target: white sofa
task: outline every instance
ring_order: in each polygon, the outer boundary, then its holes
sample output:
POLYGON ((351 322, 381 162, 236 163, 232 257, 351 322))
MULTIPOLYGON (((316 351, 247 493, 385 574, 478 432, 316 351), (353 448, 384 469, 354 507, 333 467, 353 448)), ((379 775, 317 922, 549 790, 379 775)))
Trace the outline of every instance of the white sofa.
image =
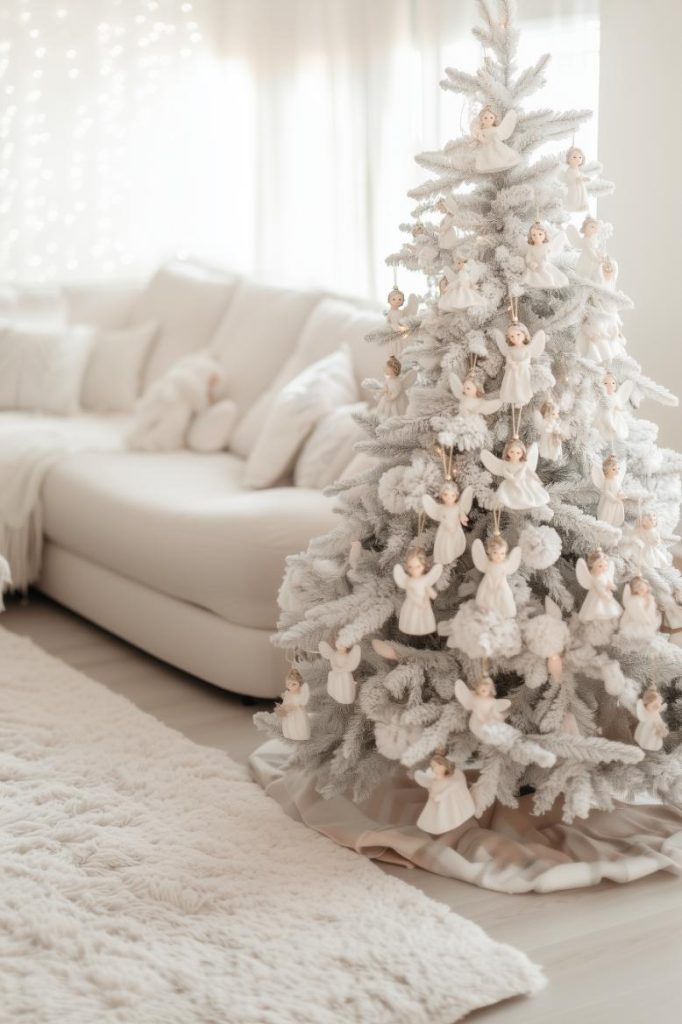
MULTIPOLYGON (((227 397, 237 401, 240 417, 228 451, 207 455, 186 451, 154 453, 124 451, 75 453, 59 459, 46 475, 42 489, 44 553, 38 588, 57 601, 156 656, 225 689, 262 698, 280 692, 285 658, 269 641, 277 620, 276 598, 286 556, 305 547, 308 540, 334 524, 333 501, 318 491, 283 484, 266 490, 250 491, 243 484, 245 461, 256 438, 268 400, 268 389, 281 387, 301 369, 345 343, 350 346, 358 385, 366 375, 379 375, 382 352, 363 340, 381 321, 379 310, 364 303, 314 292, 300 292, 269 286, 197 263, 167 264, 145 285, 67 288, 58 300, 68 321, 112 328, 158 319, 162 327, 147 359, 141 386, 146 387, 183 354, 209 346, 227 369, 227 397)), ((130 420, 110 417, 123 431, 130 420)))

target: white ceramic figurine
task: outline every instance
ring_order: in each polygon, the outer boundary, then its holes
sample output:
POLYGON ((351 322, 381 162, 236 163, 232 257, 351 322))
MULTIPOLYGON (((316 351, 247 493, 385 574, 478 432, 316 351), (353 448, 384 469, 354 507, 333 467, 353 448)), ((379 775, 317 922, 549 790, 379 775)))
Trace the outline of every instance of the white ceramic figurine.
POLYGON ((636 711, 638 722, 635 732, 635 740, 642 749, 652 751, 662 750, 664 738, 668 735, 669 730, 662 717, 662 713, 667 707, 655 686, 650 686, 638 700, 636 706, 636 711))
POLYGON ((358 668, 361 658, 361 648, 357 644, 349 649, 336 642, 333 648, 324 641, 321 641, 318 648, 321 656, 330 662, 331 668, 328 674, 327 683, 327 691, 334 700, 342 704, 352 704, 355 699, 357 684, 352 673, 358 668))
POLYGON ((533 423, 540 437, 539 444, 539 455, 549 461, 559 461, 562 456, 564 435, 557 406, 551 400, 547 400, 541 406, 539 410, 534 410, 533 423))
POLYGON ((475 159, 475 170, 481 173, 494 173, 510 169, 520 162, 520 155, 505 143, 516 127, 517 117, 515 110, 509 110, 498 125, 495 111, 489 106, 484 106, 472 127, 471 134, 476 148, 475 159))
POLYGON ((647 580, 641 576, 636 576, 624 587, 623 596, 623 602, 624 610, 619 623, 619 630, 620 634, 631 640, 643 640, 653 637, 658 631, 661 624, 661 615, 658 609, 650 586, 647 580))
POLYGON ((629 434, 629 424, 626 410, 634 385, 632 380, 625 380, 619 385, 614 375, 610 371, 605 374, 602 383, 602 393, 599 411, 595 422, 598 430, 603 440, 609 442, 616 440, 626 440, 629 434))
POLYGON ((610 454, 603 461, 601 467, 593 465, 591 471, 591 478, 594 485, 600 493, 600 497, 597 512, 597 518, 615 527, 621 527, 624 522, 624 510, 623 497, 621 490, 626 471, 627 464, 623 459, 622 463, 614 454, 610 454))
POLYGON ((516 614, 516 607, 512 591, 507 578, 519 569, 521 561, 521 547, 515 547, 510 553, 506 540, 499 534, 494 534, 488 541, 485 547, 479 538, 474 541, 472 547, 472 557, 475 567, 484 575, 478 586, 475 600, 477 605, 484 610, 494 611, 504 618, 513 618, 516 614))
POLYGON ((275 714, 282 719, 282 734, 285 739, 300 741, 308 740, 311 734, 309 717, 306 708, 310 694, 308 684, 303 682, 300 671, 293 666, 286 675, 285 690, 282 694, 282 703, 275 708, 275 714))
POLYGON ((475 372, 470 371, 462 382, 455 372, 449 374, 449 384, 453 396, 459 400, 458 414, 465 416, 477 415, 488 416, 498 411, 502 405, 502 400, 498 398, 492 399, 487 398, 483 387, 475 372))
POLYGON ((471 712, 468 725, 472 733, 480 739, 488 741, 486 731, 487 727, 503 722, 511 706, 510 700, 496 698, 496 691, 494 683, 489 676, 483 675, 476 683, 473 691, 459 678, 455 683, 455 694, 461 705, 471 712))
POLYGON ((466 549, 466 540, 462 527, 468 525, 468 517, 473 499, 473 487, 467 486, 461 494, 458 485, 452 481, 446 481, 440 488, 439 497, 440 501, 436 502, 430 495, 424 494, 422 498, 423 507, 427 515, 438 524, 433 551, 434 561, 445 566, 457 560, 466 549))
POLYGON ((436 632, 436 622, 431 603, 436 596, 436 591, 432 588, 442 574, 443 566, 436 562, 429 571, 426 551, 417 544, 408 551, 404 565, 396 564, 393 570, 394 579, 398 587, 406 592, 399 618, 399 628, 404 634, 419 636, 436 632))
POLYGON ((505 371, 500 392, 502 402, 522 407, 531 400, 533 393, 531 385, 531 360, 541 355, 545 348, 546 336, 543 330, 538 330, 532 338, 527 327, 519 322, 514 322, 508 327, 505 336, 498 330, 493 330, 493 336, 499 350, 505 360, 505 371))
POLYGON ((536 473, 539 451, 537 443, 532 443, 528 449, 520 439, 512 438, 505 445, 502 459, 496 457, 489 451, 484 449, 481 453, 481 461, 490 472, 503 478, 496 492, 497 502, 508 509, 523 510, 545 506, 549 501, 549 496, 536 473))
POLYGON ((613 565, 599 548, 589 555, 587 561, 580 557, 576 564, 576 576, 579 583, 588 592, 579 611, 579 619, 583 622, 618 620, 623 610, 613 595, 615 589, 613 565))
POLYGON ((467 266, 467 261, 461 258, 455 258, 453 267, 444 266, 443 271, 445 283, 438 304, 440 311, 456 311, 472 307, 479 306, 485 302, 479 290, 475 287, 470 270, 467 266))
POLYGON ((529 288, 546 289, 566 287, 569 283, 569 279, 552 261, 562 250, 565 240, 565 235, 561 232, 557 233, 551 242, 546 229, 540 222, 536 221, 530 227, 524 254, 526 269, 521 282, 529 288))
POLYGON ((590 209, 586 184, 591 178, 583 173, 582 168, 585 162, 585 154, 579 147, 571 146, 566 155, 566 168, 562 173, 561 178, 567 189, 564 207, 568 212, 586 212, 590 209))
POLYGON ((475 807, 467 786, 465 774, 440 753, 431 757, 429 770, 415 772, 415 781, 429 792, 427 801, 417 821, 417 826, 423 831, 433 835, 441 835, 454 829, 475 816, 475 807))

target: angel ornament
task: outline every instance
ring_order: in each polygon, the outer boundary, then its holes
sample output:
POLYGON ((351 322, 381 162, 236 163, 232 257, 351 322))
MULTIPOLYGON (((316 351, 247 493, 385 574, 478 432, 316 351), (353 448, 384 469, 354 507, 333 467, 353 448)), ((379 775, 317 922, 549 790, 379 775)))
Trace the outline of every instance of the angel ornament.
POLYGON ((491 738, 487 731, 489 727, 503 722, 511 706, 509 699, 497 699, 494 681, 488 675, 483 675, 476 683, 473 691, 459 678, 455 683, 455 695, 462 706, 471 712, 468 725, 472 733, 480 739, 489 743, 491 738))
POLYGON ((628 639, 635 640, 642 640, 649 639, 657 633, 661 624, 661 615, 657 607, 650 585, 646 579, 638 575, 633 578, 624 588, 623 595, 624 610, 619 625, 619 633, 628 639))
POLYGON ((378 394, 377 411, 383 419, 404 415, 408 409, 409 399, 406 390, 413 385, 417 378, 417 370, 412 370, 402 376, 402 364, 396 356, 392 354, 386 362, 384 372, 384 383, 379 387, 378 394))
POLYGON ((417 825, 422 831, 434 835, 441 835, 454 829, 475 816, 475 807, 467 786, 466 778, 463 772, 452 764, 447 758, 440 754, 435 754, 430 761, 430 767, 425 771, 416 771, 414 777, 416 782, 428 791, 429 795, 426 804, 417 821, 417 825))
POLYGON ((590 177, 584 174, 582 170, 585 160, 585 155, 582 149, 571 145, 566 155, 566 167, 561 175, 561 179, 566 186, 567 192, 564 204, 565 209, 570 212, 587 212, 589 208, 589 203, 586 183, 590 181, 590 177))
POLYGON ((327 691, 334 700, 341 704, 352 704, 355 699, 357 684, 352 673, 358 668, 361 658, 361 648, 357 644, 349 649, 336 642, 333 648, 323 640, 319 645, 319 654, 331 664, 327 680, 327 691))
POLYGON ((540 289, 562 288, 569 284, 569 279, 552 261, 562 250, 565 240, 565 235, 561 232, 557 233, 552 241, 548 238, 547 229, 537 220, 531 226, 528 233, 527 242, 524 255, 526 266, 526 270, 522 278, 522 282, 526 287, 540 289))
POLYGON ((494 173, 510 169, 520 162, 520 155, 505 143, 516 127, 517 117, 515 110, 509 110, 498 125, 495 111, 489 106, 484 106, 472 128, 472 136, 476 150, 474 165, 478 173, 494 173))
POLYGON ((543 403, 539 410, 535 410, 533 418, 534 425, 540 437, 539 444, 539 455, 549 461, 558 461, 562 458, 564 436, 561 426, 558 407, 549 399, 543 403))
POLYGON ((636 703, 636 711, 638 722, 634 736, 635 740, 642 749, 652 751, 662 750, 664 738, 668 735, 669 730, 662 717, 662 713, 667 707, 655 686, 650 686, 636 703))
POLYGON ((443 565, 436 562, 429 571, 427 555, 423 547, 416 545, 408 551, 404 565, 396 564, 393 570, 394 579, 398 587, 406 592, 399 618, 399 630, 408 635, 421 636, 436 632, 436 622, 431 602, 437 596, 433 586, 442 575, 443 565))
POLYGON ((409 329, 409 325, 408 320, 416 315, 419 305, 419 301, 415 295, 411 295, 406 305, 405 302, 405 297, 403 292, 395 286, 390 292, 387 298, 389 309, 386 315, 386 318, 389 325, 396 333, 406 333, 409 329))
POLYGON ((423 509, 431 519, 438 523, 433 552, 434 561, 444 566, 456 561, 466 549, 466 540, 462 527, 468 525, 468 516, 473 500, 473 487, 467 486, 461 494, 458 485, 452 481, 446 481, 440 489, 438 503, 428 493, 422 496, 423 509))
POLYGON ((624 511, 623 496, 621 489, 626 471, 626 461, 621 462, 614 454, 610 454, 603 460, 601 468, 593 464, 591 471, 591 478, 594 485, 600 493, 597 515, 598 519, 615 527, 622 527, 625 518, 624 511))
POLYGON ((287 673, 285 684, 285 690, 282 695, 282 703, 276 706, 275 714, 282 719, 282 734, 285 739, 300 741, 309 740, 311 733, 310 722, 306 707, 310 696, 308 684, 304 683, 300 671, 293 666, 287 673))
POLYGON ((454 226, 454 216, 456 209, 456 203, 453 196, 447 196, 438 200, 437 207, 438 211, 444 215, 437 229, 438 241, 440 249, 451 250, 457 246, 458 242, 458 238, 456 230, 454 226))
POLYGON ((502 618, 514 618, 516 614, 516 606, 508 577, 518 570, 521 562, 521 548, 517 546, 510 553, 506 540, 498 533, 494 533, 485 546, 479 538, 474 541, 472 547, 472 558, 475 566, 483 575, 483 579, 479 583, 475 599, 477 605, 484 610, 497 612, 502 618))
MULTIPOLYGON (((672 564, 672 555, 663 540, 658 529, 657 514, 651 510, 643 513, 638 517, 632 537, 636 552, 636 556, 643 565, 655 569, 662 569, 668 567, 672 564)), ((680 539, 676 536, 672 536, 671 541, 680 539)))
POLYGON ((532 338, 527 327, 519 322, 513 322, 508 328, 504 336, 498 329, 492 332, 499 350, 505 360, 505 371, 500 392, 501 402, 523 407, 530 401, 533 395, 531 384, 531 360, 541 355, 545 348, 546 338, 543 330, 538 330, 532 338))
POLYGON ((612 372, 607 372, 602 381, 603 391, 601 403, 596 422, 597 428, 603 440, 611 442, 617 439, 622 441, 626 440, 629 434, 629 425, 626 410, 634 385, 632 380, 625 380, 620 386, 612 372))
POLYGON ((417 223, 412 229, 412 233, 414 250, 419 268, 423 270, 429 271, 439 254, 439 250, 432 237, 423 224, 417 223))
POLYGON ((465 416, 477 415, 488 416, 498 411, 502 405, 502 399, 488 399, 478 377, 474 371, 470 371, 462 382, 454 372, 449 375, 449 382, 451 391, 454 397, 459 400, 458 414, 465 416))
POLYGON ((467 267, 467 261, 458 257, 454 262, 454 268, 446 266, 443 270, 445 284, 441 293, 438 304, 440 310, 447 312, 460 310, 482 305, 485 301, 478 289, 474 286, 471 273, 467 267))
POLYGON ((536 473, 539 454, 538 444, 534 442, 527 448, 519 438, 513 437, 506 443, 501 460, 487 450, 481 451, 481 462, 493 474, 503 478, 497 490, 496 496, 498 504, 512 510, 524 510, 546 506, 549 501, 549 496, 536 473))
POLYGON ((575 269, 577 274, 597 284, 603 284, 603 277, 602 266, 606 255, 598 248, 597 237, 602 226, 601 222, 588 215, 584 220, 579 232, 572 224, 567 229, 567 234, 572 244, 581 252, 575 269))
POLYGON ((600 549, 597 549, 588 556, 587 563, 583 558, 579 558, 576 565, 576 576, 579 583, 588 592, 579 611, 579 619, 583 622, 618 620, 623 610, 613 595, 616 588, 613 577, 613 565, 600 549))

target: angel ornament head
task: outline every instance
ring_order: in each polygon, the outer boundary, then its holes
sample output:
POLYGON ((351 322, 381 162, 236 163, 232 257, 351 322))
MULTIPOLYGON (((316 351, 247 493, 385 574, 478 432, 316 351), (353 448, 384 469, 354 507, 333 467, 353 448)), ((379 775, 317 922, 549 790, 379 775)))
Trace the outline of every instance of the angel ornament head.
POLYGON ((512 322, 504 335, 498 330, 493 330, 493 336, 499 350, 505 361, 505 370, 500 392, 501 403, 524 406, 532 399, 533 393, 531 382, 531 360, 541 355, 545 350, 546 338, 543 330, 538 331, 532 336, 524 323, 512 322))
POLYGON ((469 523, 469 514, 473 500, 473 488, 469 485, 461 493, 457 484, 453 481, 445 481, 440 489, 439 496, 440 501, 436 502, 430 495, 426 494, 422 497, 423 508, 429 518, 438 523, 435 539, 433 555, 435 562, 444 565, 452 564, 462 555, 466 548, 466 539, 462 528, 469 523))
POLYGON ((605 374, 602 384, 603 392, 597 417, 595 423, 600 435, 604 441, 611 443, 616 440, 625 441, 629 434, 629 419, 626 410, 634 385, 633 380, 626 380, 619 385, 613 373, 609 371, 605 374))
MULTIPOLYGON (((384 384, 378 387, 377 411, 382 419, 406 415, 409 403, 408 389, 415 383, 418 374, 414 369, 403 375, 401 361, 393 354, 386 362, 384 372, 384 384)), ((372 382, 367 382, 369 387, 372 382)))
POLYGON ((565 235, 561 232, 557 233, 551 241, 547 230, 541 222, 537 221, 530 226, 524 253, 526 268, 521 282, 528 288, 547 289, 566 287, 569 283, 567 276, 552 262, 562 251, 565 241, 565 235))
POLYGON ((624 588, 623 595, 624 610, 619 625, 619 633, 628 639, 635 641, 647 640, 654 636, 659 630, 661 623, 661 615, 659 611, 648 581, 640 575, 636 575, 624 588))
POLYGON ((403 565, 395 564, 393 572, 395 583, 406 595, 401 608, 398 625, 401 631, 408 635, 421 636, 436 632, 436 622, 431 603, 437 595, 433 587, 443 572, 443 565, 437 562, 429 569, 429 561, 425 549, 420 545, 413 545, 408 551, 403 565))
POLYGON ((622 527, 625 517, 624 510, 623 495, 621 490, 626 471, 626 460, 619 460, 613 452, 603 460, 601 468, 597 465, 593 465, 591 472, 592 481, 599 492, 599 500, 597 512, 597 518, 615 527, 622 527))
POLYGON ((456 257, 453 261, 453 267, 445 266, 443 270, 443 277, 441 281, 441 295, 438 303, 439 309, 443 312, 452 312, 480 306, 485 304, 485 300, 475 283, 475 274, 469 267, 466 260, 461 257, 456 257))
POLYGON ((352 704, 355 699, 357 684, 352 673, 359 667, 361 656, 361 647, 356 644, 350 649, 342 645, 337 638, 333 648, 323 640, 319 645, 319 654, 329 662, 331 667, 327 679, 327 691, 334 700, 342 704, 352 704))
POLYGON ((386 317, 389 326, 397 333, 406 333, 410 327, 408 320, 416 315, 419 303, 416 296, 411 295, 406 305, 405 294, 397 287, 393 287, 389 293, 387 299, 389 308, 386 317))
POLYGON ((533 417, 534 424, 539 436, 539 453, 541 457, 549 461, 558 461, 562 458, 564 436, 561 424, 558 406, 549 398, 541 406, 539 410, 535 410, 533 417))
POLYGON ((489 106, 484 106, 472 127, 472 139, 475 150, 474 167, 478 173, 495 173, 510 169, 520 162, 520 155, 505 143, 512 134, 517 124, 517 116, 515 110, 509 110, 499 123, 495 111, 489 106))
POLYGON ((494 475, 501 477, 501 482, 496 493, 496 499, 499 505, 513 510, 524 510, 546 506, 549 501, 549 495, 543 486, 536 472, 539 454, 538 444, 534 442, 528 449, 518 437, 513 437, 508 441, 503 450, 502 459, 498 458, 486 449, 481 452, 481 462, 494 475))
POLYGON ((667 707, 656 687, 652 684, 637 702, 636 711, 638 722, 635 732, 635 740, 642 749, 650 751, 662 750, 664 738, 668 735, 669 730, 662 717, 662 713, 667 707))
POLYGON ((458 827, 466 821, 475 816, 475 807, 468 789, 465 774, 442 754, 436 753, 431 757, 429 767, 426 771, 416 771, 414 778, 418 784, 428 790, 429 795, 426 804, 417 821, 417 825, 422 831, 434 835, 441 835, 458 827))
POLYGON ((576 575, 578 582, 587 592, 579 613, 579 618, 582 622, 607 621, 618 621, 623 610, 613 595, 615 588, 613 564, 599 547, 589 555, 587 559, 579 558, 576 565, 576 575))
POLYGON ((282 719, 282 734, 285 739, 297 741, 304 741, 309 739, 311 734, 310 722, 306 707, 310 695, 308 685, 303 680, 300 670, 293 665, 288 671, 285 681, 285 689, 282 695, 282 703, 275 708, 276 715, 282 719))
POLYGON ((510 728, 504 722, 512 703, 507 699, 497 699, 494 681, 484 672, 479 678, 472 691, 460 678, 455 682, 455 695, 460 704, 471 712, 468 724, 471 731, 475 736, 485 742, 494 744, 508 738, 510 728), (505 728, 499 728, 504 724, 505 728))
POLYGON ((584 174, 582 169, 585 163, 585 154, 579 147, 571 146, 568 150, 566 156, 566 166, 561 176, 562 181, 566 188, 566 195, 564 206, 568 212, 587 212, 589 208, 589 200, 586 185, 590 180, 589 176, 584 174))
POLYGON ((501 399, 486 399, 485 391, 479 375, 474 370, 470 370, 463 381, 454 372, 449 375, 449 383, 452 394, 459 402, 458 415, 471 416, 476 415, 487 416, 499 411, 502 405, 501 399))
POLYGON ((500 533, 494 533, 485 546, 479 538, 474 541, 472 547, 472 558, 475 566, 483 575, 477 589, 475 601, 479 608, 488 611, 495 611, 503 618, 513 618, 517 615, 515 601, 508 579, 519 568, 521 561, 521 547, 516 547, 510 552, 506 541, 500 533))

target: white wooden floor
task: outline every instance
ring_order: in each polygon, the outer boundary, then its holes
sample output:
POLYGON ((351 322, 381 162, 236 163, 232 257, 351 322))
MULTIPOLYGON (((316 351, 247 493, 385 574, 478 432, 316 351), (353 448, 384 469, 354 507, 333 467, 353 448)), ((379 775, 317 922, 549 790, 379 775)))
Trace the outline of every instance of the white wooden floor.
MULTIPOLYGON (((492 937, 516 945, 545 968, 550 986, 534 1000, 517 1000, 471 1015, 470 1021, 503 1024, 665 1024, 682 1021, 680 974, 682 970, 682 881, 660 874, 622 888, 608 883, 594 889, 548 895, 504 896, 414 870, 385 869, 482 926, 492 937)), ((12 602, 0 621, 5 627, 30 637, 44 649, 135 702, 138 706, 199 743, 223 749, 242 763, 262 738, 250 723, 253 710, 242 701, 153 659, 38 595, 25 606, 12 602)))

